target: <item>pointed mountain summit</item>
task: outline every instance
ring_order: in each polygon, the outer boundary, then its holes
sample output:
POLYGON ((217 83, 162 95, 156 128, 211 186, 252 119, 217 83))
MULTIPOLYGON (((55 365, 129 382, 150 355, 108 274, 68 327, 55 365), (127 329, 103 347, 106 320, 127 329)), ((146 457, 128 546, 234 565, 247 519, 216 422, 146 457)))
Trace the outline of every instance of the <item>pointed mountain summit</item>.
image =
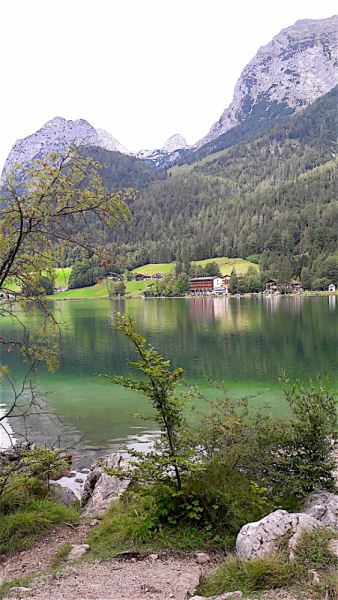
POLYGON ((85 145, 91 145, 127 154, 132 154, 123 146, 110 134, 102 129, 96 129, 85 120, 81 119, 75 121, 63 119, 62 117, 56 117, 49 121, 40 129, 35 133, 23 139, 18 139, 13 146, 4 166, 2 176, 16 163, 25 165, 32 160, 41 158, 52 151, 62 152, 69 144, 76 142, 85 145))
POLYGON ((171 136, 160 149, 162 152, 171 153, 179 149, 185 149, 189 148, 189 146, 186 141, 184 137, 179 134, 174 134, 176 135, 171 136))
POLYGON ((194 145, 195 149, 209 142, 245 121, 248 116, 255 115, 260 120, 281 114, 291 114, 307 106, 318 98, 331 90, 338 82, 338 39, 337 35, 338 17, 334 16, 328 19, 318 20, 305 19, 297 21, 294 25, 282 30, 269 44, 260 48, 256 55, 244 69, 235 87, 233 100, 229 107, 223 112, 220 118, 211 128, 208 134, 194 145))

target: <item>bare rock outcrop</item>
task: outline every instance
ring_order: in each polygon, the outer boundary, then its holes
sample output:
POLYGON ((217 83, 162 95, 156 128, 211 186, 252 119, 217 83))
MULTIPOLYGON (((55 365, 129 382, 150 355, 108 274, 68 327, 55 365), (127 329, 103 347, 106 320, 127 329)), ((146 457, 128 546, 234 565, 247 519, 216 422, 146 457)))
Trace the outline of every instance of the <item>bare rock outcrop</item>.
POLYGON ((282 30, 271 42, 259 49, 256 55, 243 70, 236 85, 232 102, 213 126, 205 137, 195 144, 197 148, 218 137, 242 122, 255 111, 263 114, 271 107, 282 104, 289 114, 304 108, 329 91, 338 83, 338 41, 337 34, 338 16, 319 20, 306 19, 297 21, 294 25, 282 30))
POLYGON ((128 488, 131 479, 125 479, 121 480, 116 476, 111 476, 104 472, 104 467, 119 469, 122 471, 127 471, 129 467, 128 462, 124 459, 120 453, 115 453, 101 459, 99 463, 94 463, 91 468, 88 474, 81 497, 81 504, 86 507, 81 517, 87 518, 100 515, 115 502, 122 493, 128 488))
POLYGON ((288 533, 293 534, 289 541, 290 555, 292 559, 294 549, 303 530, 311 530, 322 525, 321 523, 309 515, 301 513, 289 513, 284 510, 276 510, 259 521, 247 524, 243 526, 237 537, 236 544, 236 550, 239 560, 250 560, 258 558, 265 558, 274 552, 276 548, 276 542, 283 536, 288 533))
POLYGON ((308 496, 302 508, 302 512, 316 519, 326 526, 338 530, 338 495, 329 492, 319 491, 315 491, 308 496))

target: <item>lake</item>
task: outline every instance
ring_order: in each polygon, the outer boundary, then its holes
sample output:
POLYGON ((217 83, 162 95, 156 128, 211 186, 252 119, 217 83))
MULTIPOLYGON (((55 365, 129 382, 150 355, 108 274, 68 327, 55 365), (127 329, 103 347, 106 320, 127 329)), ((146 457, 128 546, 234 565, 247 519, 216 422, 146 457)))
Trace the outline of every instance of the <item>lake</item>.
MULTIPOLYGON (((332 387, 338 389, 337 356, 337 296, 320 296, 213 298, 152 299, 67 301, 53 302, 53 308, 61 310, 69 329, 62 334, 60 367, 56 374, 43 370, 37 378, 43 392, 51 392, 47 401, 70 427, 65 437, 71 440, 77 435, 85 437, 80 444, 81 451, 93 457, 128 444, 139 448, 150 442, 156 428, 150 421, 146 423, 131 416, 129 412, 148 413, 147 401, 143 396, 129 392, 118 386, 106 383, 96 374, 125 375, 131 371, 126 361, 138 359, 131 345, 121 331, 115 331, 111 325, 113 311, 128 312, 135 318, 139 331, 174 367, 181 366, 185 371, 185 377, 189 385, 196 383, 209 398, 215 393, 207 379, 224 382, 231 395, 238 397, 263 392, 253 403, 261 405, 268 401, 275 416, 287 415, 287 406, 277 380, 284 370, 292 382, 297 378, 304 382, 318 373, 329 375, 332 387)), ((29 425, 33 434, 39 441, 49 443, 56 432, 57 424, 36 419, 29 425)), ((6 353, 3 363, 10 365, 18 381, 24 372, 23 364, 6 353)), ((1 387, 1 402, 5 404, 11 400, 7 387, 1 387)), ((16 335, 14 326, 6 322, 1 328, 9 335, 16 335)), ((201 399, 197 403, 197 411, 205 412, 206 404, 201 399)))

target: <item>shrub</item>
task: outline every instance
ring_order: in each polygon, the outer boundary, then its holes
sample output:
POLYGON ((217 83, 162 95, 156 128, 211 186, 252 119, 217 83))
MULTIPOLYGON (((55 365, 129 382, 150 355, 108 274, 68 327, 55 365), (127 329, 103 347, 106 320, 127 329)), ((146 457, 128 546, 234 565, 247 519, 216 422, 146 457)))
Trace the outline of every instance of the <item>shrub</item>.
POLYGON ((294 495, 300 498, 304 497, 315 489, 323 489, 331 492, 336 490, 336 480, 332 472, 336 466, 332 451, 333 447, 338 441, 337 395, 329 386, 328 377, 323 384, 318 374, 316 386, 310 379, 309 387, 305 388, 298 380, 290 387, 289 381, 285 376, 279 380, 284 389, 286 397, 293 415, 289 421, 291 430, 287 430, 276 454, 275 473, 275 484, 281 493, 285 495, 294 495))

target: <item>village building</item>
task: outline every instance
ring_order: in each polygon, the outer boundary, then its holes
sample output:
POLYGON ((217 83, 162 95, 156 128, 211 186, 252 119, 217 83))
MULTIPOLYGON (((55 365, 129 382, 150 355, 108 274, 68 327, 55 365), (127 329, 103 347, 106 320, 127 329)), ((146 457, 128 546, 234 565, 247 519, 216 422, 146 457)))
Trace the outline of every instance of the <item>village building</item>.
POLYGON ((164 273, 156 273, 152 275, 152 279, 155 280, 160 280, 164 279, 165 275, 164 273))
MULTIPOLYGON (((279 290, 278 289, 278 280, 276 279, 270 279, 270 280, 266 282, 266 291, 270 293, 274 293, 279 290)), ((302 288, 301 282, 300 282, 296 280, 291 280, 287 286, 287 289, 290 289, 294 293, 303 291, 302 288)))
MULTIPOLYGON (((216 276, 208 277, 204 277, 192 278, 190 281, 190 293, 195 294, 206 294, 204 293, 213 294, 228 294, 228 288, 231 276, 229 275, 220 277, 216 276)), ((242 274, 238 274, 236 278, 246 277, 242 274)))
POLYGON ((214 278, 213 287, 213 293, 220 294, 227 294, 228 292, 228 279, 231 279, 227 277, 223 278, 224 277, 216 277, 214 278))
POLYGON ((137 282, 151 280, 151 275, 144 274, 140 273, 137 273, 135 277, 135 282, 137 282))
POLYGON ((331 292, 335 292, 336 290, 336 286, 334 284, 330 284, 328 288, 328 291, 331 292))
POLYGON ((197 294, 212 293, 214 288, 214 279, 219 279, 214 276, 209 277, 205 277, 193 278, 190 281, 190 293, 197 294))

